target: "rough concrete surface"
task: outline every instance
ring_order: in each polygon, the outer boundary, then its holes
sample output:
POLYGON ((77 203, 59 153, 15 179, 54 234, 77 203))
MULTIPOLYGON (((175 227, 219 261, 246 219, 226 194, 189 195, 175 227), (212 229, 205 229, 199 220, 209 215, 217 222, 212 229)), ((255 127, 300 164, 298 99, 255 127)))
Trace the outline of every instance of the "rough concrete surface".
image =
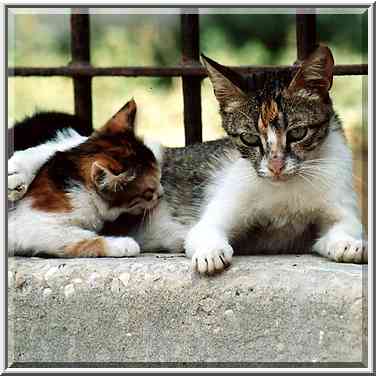
POLYGON ((366 365, 367 308, 365 285, 368 267, 351 264, 338 264, 317 256, 307 255, 234 257, 233 267, 214 277, 201 277, 191 272, 189 260, 180 255, 151 254, 136 258, 112 259, 71 259, 9 258, 9 339, 9 366, 27 362, 104 362, 129 362, 174 362, 205 366, 216 362, 228 367, 259 362, 312 362, 317 365, 324 362, 355 363, 361 362, 366 365))

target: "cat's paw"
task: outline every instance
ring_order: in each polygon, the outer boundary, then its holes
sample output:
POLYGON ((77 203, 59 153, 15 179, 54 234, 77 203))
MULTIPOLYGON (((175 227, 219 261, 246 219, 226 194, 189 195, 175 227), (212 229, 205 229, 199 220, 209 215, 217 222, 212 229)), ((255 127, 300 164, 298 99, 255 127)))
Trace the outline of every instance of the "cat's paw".
POLYGON ((185 242, 186 255, 192 259, 192 269, 202 274, 212 274, 221 271, 231 264, 233 252, 233 250, 226 237, 214 229, 195 226, 189 233, 185 242))
POLYGON ((8 196, 8 200, 13 202, 19 200, 26 194, 28 187, 27 181, 27 177, 23 172, 19 171, 8 171, 8 188, 7 192, 8 196))
POLYGON ((106 239, 108 243, 108 249, 105 256, 112 257, 131 257, 138 256, 141 252, 139 244, 133 239, 129 237, 108 237, 106 239))
POLYGON ((219 272, 223 270, 231 264, 232 257, 233 251, 232 247, 227 243, 218 247, 210 249, 201 249, 196 252, 192 257, 192 266, 193 270, 198 272, 202 274, 214 274, 215 272, 219 272))
POLYGON ((17 151, 8 161, 8 200, 12 201, 16 201, 22 198, 25 194, 33 178, 25 167, 25 163, 27 160, 27 156, 24 151, 17 151))
POLYGON ((367 241, 354 239, 346 240, 334 241, 328 245, 328 257, 338 262, 351 263, 368 263, 368 246, 367 241))

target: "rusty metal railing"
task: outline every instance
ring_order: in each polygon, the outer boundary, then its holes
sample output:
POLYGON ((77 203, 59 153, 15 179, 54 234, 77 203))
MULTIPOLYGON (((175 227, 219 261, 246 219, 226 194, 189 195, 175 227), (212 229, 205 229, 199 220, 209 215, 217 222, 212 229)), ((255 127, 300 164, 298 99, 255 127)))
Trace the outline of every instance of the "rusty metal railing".
MULTIPOLYGON (((182 49, 182 60, 180 66, 160 67, 93 67, 90 63, 90 21, 88 11, 73 8, 71 12, 71 48, 72 60, 68 66, 56 67, 12 67, 8 69, 8 76, 59 76, 72 77, 74 84, 74 93, 75 113, 85 120, 87 127, 82 130, 86 135, 92 131, 92 78, 97 76, 152 77, 181 77, 183 86, 185 141, 187 145, 197 142, 202 142, 201 95, 201 80, 206 77, 206 73, 199 60, 200 49, 199 44, 199 19, 198 10, 191 10, 191 14, 186 13, 181 15, 182 49)), ((296 14, 296 21, 297 58, 298 62, 304 59, 314 49, 316 42, 316 16, 312 10, 312 13, 296 14)), ((368 64, 351 65, 335 65, 334 70, 334 75, 368 75, 368 64)), ((293 66, 240 66, 232 68, 244 74, 262 71, 279 71, 297 69, 293 66)))

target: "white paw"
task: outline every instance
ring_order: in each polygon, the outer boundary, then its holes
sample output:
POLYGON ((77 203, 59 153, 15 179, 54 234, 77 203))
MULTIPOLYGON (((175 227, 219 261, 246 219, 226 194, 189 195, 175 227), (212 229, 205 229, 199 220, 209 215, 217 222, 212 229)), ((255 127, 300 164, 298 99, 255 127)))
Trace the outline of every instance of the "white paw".
POLYGON ((28 187, 27 180, 28 180, 26 175, 22 172, 12 172, 8 171, 8 200, 12 201, 16 201, 20 199, 24 196, 27 191, 28 187))
POLYGON ((28 187, 32 181, 33 177, 25 166, 27 164, 28 158, 27 154, 23 151, 17 151, 8 161, 8 199, 11 201, 16 201, 20 199, 24 196, 27 191, 28 187))
POLYGON ((226 237, 219 232, 212 228, 208 228, 197 226, 195 226, 188 234, 185 244, 185 248, 187 256, 192 258, 192 266, 193 270, 203 274, 205 273, 212 274, 221 271, 225 268, 230 265, 232 260, 233 250, 226 237))
POLYGON ((368 263, 368 246, 367 241, 361 240, 351 239, 349 240, 334 241, 328 245, 328 257, 338 262, 355 263, 368 263))
POLYGON ((133 239, 129 237, 107 237, 106 239, 108 243, 108 247, 107 256, 110 257, 131 257, 139 255, 141 251, 138 243, 133 239))

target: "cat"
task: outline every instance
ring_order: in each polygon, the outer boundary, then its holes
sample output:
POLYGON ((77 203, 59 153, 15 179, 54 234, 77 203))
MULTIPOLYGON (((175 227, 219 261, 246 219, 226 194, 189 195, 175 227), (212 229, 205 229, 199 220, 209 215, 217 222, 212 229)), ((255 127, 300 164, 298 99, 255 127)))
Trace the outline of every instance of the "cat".
MULTIPOLYGON (((71 129, 59 133, 56 139, 40 146, 44 150, 43 158, 31 149, 18 153, 20 163, 32 163, 34 167, 33 176, 26 178, 32 183, 27 187, 21 184, 21 188, 14 190, 10 196, 13 201, 20 196, 24 196, 8 214, 8 253, 18 255, 35 255, 40 253, 60 257, 96 257, 100 256, 115 257, 134 256, 140 254, 140 247, 134 239, 128 236, 116 237, 100 236, 98 233, 106 220, 113 220, 123 213, 139 214, 152 209, 158 204, 163 193, 160 181, 160 167, 155 155, 134 133, 136 106, 135 100, 131 100, 100 129, 87 139, 71 129), (46 161, 49 149, 53 155, 46 161), (58 144, 60 149, 65 151, 55 151, 58 144)), ((17 184, 17 179, 26 180, 17 174, 11 174, 17 165, 17 157, 10 164, 8 184, 17 184)), ((24 168, 25 173, 30 170, 24 168)))
POLYGON ((235 146, 235 150, 230 163, 219 172, 215 180, 217 188, 211 189, 210 196, 199 220, 190 231, 185 242, 186 253, 192 260, 194 268, 203 273, 221 270, 231 262, 233 252, 232 241, 248 234, 249 245, 253 250, 261 252, 271 249, 292 250, 302 248, 313 242, 314 251, 335 261, 360 263, 368 261, 367 243, 362 238, 362 226, 360 222, 356 196, 352 184, 352 157, 340 122, 328 93, 332 85, 334 60, 328 46, 320 45, 304 62, 292 79, 287 75, 251 76, 247 80, 233 71, 203 56, 203 60, 219 103, 223 126, 235 146))
MULTIPOLYGON (((214 93, 219 103, 222 124, 229 137, 222 139, 180 148, 166 148, 163 159, 161 182, 165 193, 157 208, 150 213, 147 220, 132 227, 128 226, 129 217, 122 215, 115 221, 106 222, 102 232, 108 235, 121 235, 128 230, 144 250, 157 250, 184 251, 192 261, 192 267, 196 272, 210 274, 221 271, 231 264, 234 251, 238 254, 312 251, 338 262, 366 263, 368 259, 367 241, 362 239, 362 227, 359 217, 356 196, 352 186, 352 167, 351 152, 346 142, 340 121, 333 108, 329 93, 332 84, 334 60, 328 47, 320 45, 302 64, 295 73, 273 73, 253 74, 246 77, 202 55, 202 59, 214 88, 214 93)), ((31 180, 21 179, 27 183, 31 180)), ((29 172, 34 169, 28 166, 29 172)))

